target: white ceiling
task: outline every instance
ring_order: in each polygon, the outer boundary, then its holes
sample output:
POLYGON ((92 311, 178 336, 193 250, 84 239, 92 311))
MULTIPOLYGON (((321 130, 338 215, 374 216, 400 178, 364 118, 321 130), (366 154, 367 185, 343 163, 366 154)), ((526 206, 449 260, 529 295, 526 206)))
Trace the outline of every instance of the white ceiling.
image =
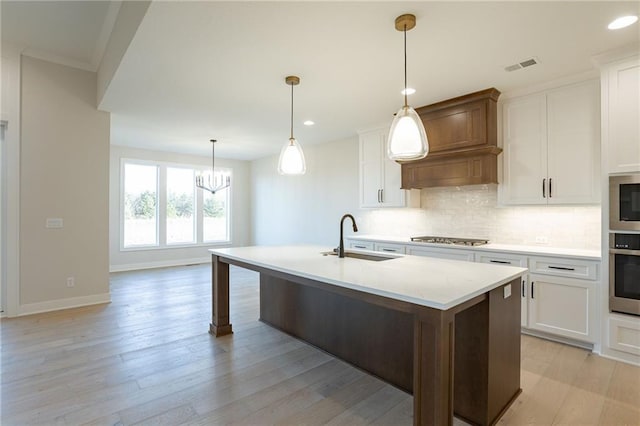
MULTIPOLYGON (((358 129, 389 123, 393 114, 402 104, 403 71, 402 34, 394 29, 394 18, 406 12, 417 16, 417 27, 408 33, 408 79, 418 93, 409 97, 409 104, 417 107, 493 86, 505 93, 593 69, 591 56, 640 41, 640 25, 613 32, 605 28, 612 19, 625 14, 640 14, 640 2, 212 2, 153 1, 99 107, 112 113, 112 144, 206 155, 210 152, 209 138, 217 138, 216 153, 226 158, 253 159, 276 153, 289 137, 290 89, 283 80, 288 75, 300 75, 301 83, 295 89, 295 135, 302 146, 352 137, 358 129), (538 57, 540 65, 510 73, 504 72, 504 67, 533 56, 538 57), (307 118, 317 123, 311 127, 301 125, 307 118)), ((16 37, 43 50, 91 62, 87 47, 97 46, 103 26, 97 21, 101 13, 108 22, 109 10, 105 2, 48 2, 8 7, 2 2, 2 37, 16 37), (61 10, 75 10, 61 21, 49 3, 62 4, 61 10), (21 24, 12 21, 19 15, 21 24), (44 28, 37 22, 49 22, 44 28)))

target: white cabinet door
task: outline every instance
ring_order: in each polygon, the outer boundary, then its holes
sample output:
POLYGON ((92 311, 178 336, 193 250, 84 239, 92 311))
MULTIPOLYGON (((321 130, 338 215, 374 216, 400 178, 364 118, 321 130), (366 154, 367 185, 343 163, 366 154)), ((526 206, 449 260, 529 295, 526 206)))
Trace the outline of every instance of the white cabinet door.
POLYGON ((606 100, 603 104, 603 117, 607 123, 606 128, 606 134, 603 139, 608 146, 609 173, 634 172, 640 172, 640 58, 635 58, 614 63, 606 68, 603 75, 603 94, 606 94, 606 100), (608 104, 608 109, 604 106, 608 104))
POLYGON ((371 131, 360 133, 360 207, 364 208, 379 207, 405 207, 405 191, 401 189, 401 165, 387 158, 386 151, 386 129, 377 129, 371 131))
POLYGON ((503 194, 507 204, 546 204, 546 198, 543 193, 547 171, 546 114, 546 103, 544 94, 539 94, 506 101, 503 107, 504 123, 504 157, 503 168, 504 173, 503 194))
POLYGON ((406 205, 405 201, 406 191, 401 189, 401 165, 398 163, 388 158, 386 154, 386 132, 382 145, 383 171, 383 183, 381 195, 382 204, 386 207, 403 207, 406 205))
POLYGON ((596 342, 597 312, 595 281, 589 281, 549 276, 530 274, 529 299, 529 327, 538 330, 583 341, 596 342))
POLYGON ((529 301, 528 297, 529 291, 529 285, 530 287, 529 279, 526 273, 521 279, 521 287, 520 291, 521 301, 521 326, 527 328, 529 327, 528 322, 528 309, 529 301))
POLYGON ((558 89, 547 93, 548 173, 548 190, 547 199, 549 204, 598 203, 600 199, 600 107, 599 84, 595 79, 587 82, 558 89))
POLYGON ((368 132, 370 133, 361 134, 359 147, 360 151, 360 207, 378 207, 380 203, 380 192, 382 188, 383 180, 382 157, 381 145, 384 134, 377 132, 368 132))
POLYGON ((504 180, 501 190, 501 201, 505 204, 583 204, 598 203, 600 199, 600 104, 597 80, 591 80, 536 94, 507 100, 503 106, 504 180))

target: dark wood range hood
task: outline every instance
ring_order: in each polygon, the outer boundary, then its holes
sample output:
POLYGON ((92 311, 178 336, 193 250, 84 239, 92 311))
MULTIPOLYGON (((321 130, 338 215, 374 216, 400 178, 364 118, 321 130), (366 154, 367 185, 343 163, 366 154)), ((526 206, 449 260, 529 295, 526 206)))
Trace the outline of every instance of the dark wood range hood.
POLYGON ((496 88, 492 88, 415 109, 424 123, 429 143, 429 155, 424 159, 399 163, 402 167, 402 189, 408 189, 447 186, 457 186, 477 184, 497 183, 497 155, 503 151, 497 145, 497 100, 500 94, 496 88))

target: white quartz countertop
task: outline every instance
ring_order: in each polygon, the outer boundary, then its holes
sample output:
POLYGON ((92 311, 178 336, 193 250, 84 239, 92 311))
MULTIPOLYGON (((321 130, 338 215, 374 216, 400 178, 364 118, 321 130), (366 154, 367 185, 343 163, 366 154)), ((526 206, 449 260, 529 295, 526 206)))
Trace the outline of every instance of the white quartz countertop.
MULTIPOLYGON (((213 249, 208 250, 213 254, 257 266, 339 286, 443 310, 449 309, 475 297, 509 282, 527 272, 526 268, 459 261, 404 255, 395 255, 392 259, 381 261, 364 260, 352 258, 341 258, 331 255, 325 256, 320 253, 332 250, 331 248, 319 246, 254 246, 246 247, 213 249)), ((519 287, 512 290, 512 297, 516 297, 520 294, 519 287)))
POLYGON ((373 235, 349 235, 345 237, 351 240, 366 241, 376 241, 427 247, 468 250, 476 251, 505 252, 516 254, 540 256, 556 256, 586 260, 601 261, 601 254, 599 250, 589 250, 583 249, 563 248, 543 246, 515 245, 490 243, 478 246, 469 246, 449 244, 443 244, 416 242, 411 241, 409 237, 397 237, 373 235))

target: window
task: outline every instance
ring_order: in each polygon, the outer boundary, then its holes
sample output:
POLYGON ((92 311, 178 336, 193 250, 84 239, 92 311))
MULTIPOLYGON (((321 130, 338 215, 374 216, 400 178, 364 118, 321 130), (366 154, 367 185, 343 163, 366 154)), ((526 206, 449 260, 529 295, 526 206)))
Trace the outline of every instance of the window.
MULTIPOLYGON (((212 194, 203 190, 203 242, 211 242, 228 240, 229 230, 228 210, 229 192, 229 188, 212 194)), ((231 174, 227 171, 220 173, 224 180, 231 174)))
POLYGON ((124 247, 157 245, 158 241, 157 236, 157 185, 158 169, 156 165, 125 164, 124 169, 124 247))
POLYGON ((167 193, 166 224, 166 236, 167 244, 186 243, 195 243, 195 201, 194 170, 192 169, 167 167, 167 193))
MULTIPOLYGON (((230 187, 212 194, 195 187, 195 175, 211 174, 211 170, 201 166, 182 165, 122 159, 122 221, 121 248, 129 250, 141 249, 181 247, 195 245, 230 243, 230 187)), ((216 176, 231 177, 231 169, 216 169, 216 176)))

